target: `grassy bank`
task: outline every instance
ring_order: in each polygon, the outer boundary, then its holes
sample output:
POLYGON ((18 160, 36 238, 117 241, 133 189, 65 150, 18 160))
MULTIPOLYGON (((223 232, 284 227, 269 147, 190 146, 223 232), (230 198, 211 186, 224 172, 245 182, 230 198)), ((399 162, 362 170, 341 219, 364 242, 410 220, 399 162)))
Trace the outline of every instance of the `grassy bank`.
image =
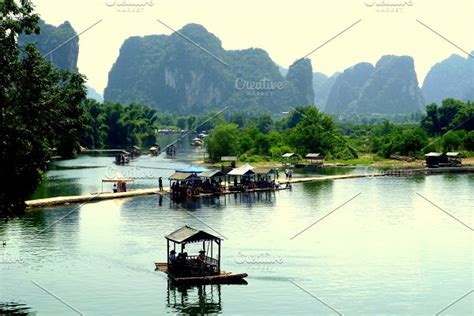
MULTIPOLYGON (((363 154, 358 158, 345 160, 329 159, 324 161, 324 166, 328 167, 349 166, 368 166, 376 168, 392 168, 399 169, 422 168, 424 160, 418 159, 412 162, 400 161, 399 160, 382 158, 375 154, 363 154)), ((241 165, 245 163, 249 163, 253 166, 264 167, 281 167, 282 163, 281 160, 275 160, 264 157, 251 156, 252 159, 241 161, 239 159, 238 165, 241 165)), ((214 168, 220 168, 223 163, 212 163, 199 160, 194 163, 205 164, 214 168)), ((474 158, 472 155, 471 157, 463 158, 463 165, 470 166, 474 166, 474 158)), ((230 164, 226 162, 223 164, 227 166, 230 164)))

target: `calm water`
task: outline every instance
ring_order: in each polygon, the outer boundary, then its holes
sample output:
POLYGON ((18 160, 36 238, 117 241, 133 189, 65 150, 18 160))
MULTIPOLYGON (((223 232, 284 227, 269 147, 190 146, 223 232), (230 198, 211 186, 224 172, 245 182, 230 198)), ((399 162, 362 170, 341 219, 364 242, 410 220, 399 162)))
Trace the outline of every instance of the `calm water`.
MULTIPOLYGON (((0 310, 16 310, 39 315, 148 315, 181 314, 278 315, 397 314, 435 314, 473 289, 473 238, 472 231, 441 211, 418 195, 422 195, 469 226, 474 227, 474 175, 438 175, 428 177, 351 179, 294 185, 292 189, 275 193, 231 195, 217 199, 208 199, 186 205, 189 211, 156 196, 150 196, 39 210, 6 224, 0 224, 0 240, 7 241, 7 246, 0 249, 0 310), (226 238, 223 243, 223 268, 228 271, 249 273, 248 285, 240 285, 175 288, 170 286, 165 275, 154 271, 153 261, 166 259, 166 244, 163 236, 185 224, 210 231, 215 230, 226 238), (296 237, 291 238, 331 211, 332 213, 296 237), (337 210, 332 211, 355 196, 355 198, 337 210)), ((111 157, 82 157, 75 160, 56 162, 57 168, 48 172, 48 179, 35 196, 43 196, 101 191, 100 180, 113 164, 111 157)), ((141 171, 150 169, 154 176, 168 177, 175 168, 190 165, 185 161, 143 157, 124 169, 139 166, 141 171)), ((446 310, 444 314, 473 314, 473 293, 446 310)), ((156 184, 156 179, 137 179, 135 187, 144 187, 156 184)), ((189 254, 199 249, 190 247, 189 254)), ((195 150, 195 157, 203 154, 195 150)))

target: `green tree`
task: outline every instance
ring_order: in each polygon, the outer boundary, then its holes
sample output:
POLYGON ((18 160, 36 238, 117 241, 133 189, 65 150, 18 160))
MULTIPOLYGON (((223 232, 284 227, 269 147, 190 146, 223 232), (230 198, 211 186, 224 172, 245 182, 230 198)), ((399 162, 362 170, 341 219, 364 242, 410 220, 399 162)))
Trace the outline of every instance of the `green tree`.
POLYGON ((471 131, 467 133, 466 134, 463 141, 464 143, 464 147, 465 149, 470 151, 474 151, 474 131, 471 131))
POLYGON ((81 144, 87 148, 103 148, 106 134, 107 127, 104 122, 104 118, 102 105, 96 101, 91 99, 87 99, 83 104, 84 108, 84 114, 83 119, 85 127, 81 136, 80 140, 81 144))
POLYGON ((295 148, 300 155, 304 155, 311 152, 317 152, 326 154, 332 151, 340 136, 335 129, 333 121, 331 117, 320 112, 314 107, 306 107, 308 108, 294 110, 298 114, 292 113, 289 115, 293 118, 303 114, 304 114, 296 126, 289 131, 289 141, 291 146, 295 148))
POLYGON ((55 147, 62 156, 71 156, 76 148, 81 130, 83 112, 81 104, 85 97, 84 79, 81 75, 57 70, 44 60, 34 45, 29 43, 21 53, 16 40, 21 33, 30 34, 39 32, 37 15, 33 13, 33 7, 30 1, 24 0, 20 1, 6 0, 0 10, 3 16, 0 25, 0 103, 1 109, 0 139, 2 146, 0 160, 0 177, 2 181, 0 192, 0 217, 9 217, 21 214, 25 208, 24 202, 35 190, 55 147))
POLYGON ((441 142, 444 151, 451 151, 458 150, 462 146, 463 142, 462 138, 460 137, 458 133, 450 131, 442 136, 441 142))
POLYGON ((220 161, 222 156, 230 156, 238 154, 239 144, 238 136, 239 132, 236 124, 220 124, 215 127, 210 133, 206 140, 206 147, 209 157, 213 161, 220 161))

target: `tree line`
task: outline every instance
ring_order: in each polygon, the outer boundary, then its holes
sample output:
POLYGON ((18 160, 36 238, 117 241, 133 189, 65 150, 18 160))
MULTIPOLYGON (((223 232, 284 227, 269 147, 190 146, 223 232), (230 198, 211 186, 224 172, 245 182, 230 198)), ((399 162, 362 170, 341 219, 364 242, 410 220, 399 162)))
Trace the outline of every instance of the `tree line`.
POLYGON ((235 155, 240 156, 241 161, 252 161, 278 159, 284 152, 294 152, 303 156, 309 153, 321 153, 330 159, 349 159, 356 158, 362 153, 371 153, 383 158, 389 158, 392 154, 422 158, 425 153, 432 151, 464 151, 468 156, 474 149, 474 103, 451 99, 445 99, 441 105, 433 104, 427 106, 426 114, 416 114, 411 118, 418 118, 418 123, 404 124, 396 124, 385 120, 371 124, 360 124, 358 117, 355 123, 337 124, 337 119, 310 106, 300 106, 289 112, 287 117, 275 119, 267 113, 255 118, 241 113, 230 117, 214 129, 206 141, 210 161, 219 161, 222 156, 235 155))
POLYGON ((206 140, 206 148, 211 161, 219 161, 222 156, 230 156, 235 155, 240 156, 240 161, 249 161, 279 159, 286 152, 293 152, 304 155, 310 152, 319 153, 339 159, 349 159, 357 157, 357 152, 349 143, 344 136, 342 130, 336 126, 332 117, 321 112, 313 106, 298 106, 292 110, 284 117, 275 119, 269 114, 262 114, 256 117, 239 113, 232 115, 224 122, 219 124, 211 131, 209 136, 206 140))

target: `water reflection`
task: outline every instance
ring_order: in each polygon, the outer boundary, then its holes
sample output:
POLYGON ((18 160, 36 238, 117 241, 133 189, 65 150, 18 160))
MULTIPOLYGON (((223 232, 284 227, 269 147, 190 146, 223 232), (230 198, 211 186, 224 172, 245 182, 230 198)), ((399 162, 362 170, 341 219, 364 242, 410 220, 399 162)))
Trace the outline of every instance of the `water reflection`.
POLYGON ((53 173, 52 171, 48 176, 44 178, 30 199, 38 199, 48 197, 58 196, 65 195, 78 195, 82 194, 82 186, 80 178, 65 177, 64 178, 58 175, 52 175, 53 173))
POLYGON ((367 172, 372 172, 368 168, 344 167, 326 167, 322 168, 320 167, 316 168, 312 167, 308 167, 304 168, 294 168, 295 177, 301 177, 315 175, 343 175, 352 173, 356 172, 360 173, 367 172))
POLYGON ((261 205, 273 205, 275 201, 275 191, 267 191, 263 192, 259 192, 237 193, 226 197, 230 200, 231 199, 239 203, 248 207, 252 207, 254 204, 261 205))
POLYGON ((222 312, 221 289, 221 285, 209 285, 187 286, 175 286, 168 280, 167 302, 167 306, 179 314, 195 315, 219 314, 222 312))
POLYGON ((319 181, 302 183, 302 184, 304 191, 310 194, 315 197, 327 194, 331 194, 333 189, 334 183, 334 181, 328 180, 324 181, 319 181))
POLYGON ((27 306, 24 304, 13 302, 9 302, 1 303, 0 301, 0 315, 13 315, 17 316, 28 315, 36 315, 36 313, 35 312, 31 312, 31 308, 27 306))
POLYGON ((249 208, 256 205, 263 205, 272 206, 275 202, 275 191, 263 191, 261 192, 242 192, 222 195, 220 196, 212 196, 190 199, 179 203, 170 200, 170 208, 185 208, 189 210, 194 210, 203 209, 211 207, 214 209, 224 209, 229 204, 237 203, 245 206, 249 208))

